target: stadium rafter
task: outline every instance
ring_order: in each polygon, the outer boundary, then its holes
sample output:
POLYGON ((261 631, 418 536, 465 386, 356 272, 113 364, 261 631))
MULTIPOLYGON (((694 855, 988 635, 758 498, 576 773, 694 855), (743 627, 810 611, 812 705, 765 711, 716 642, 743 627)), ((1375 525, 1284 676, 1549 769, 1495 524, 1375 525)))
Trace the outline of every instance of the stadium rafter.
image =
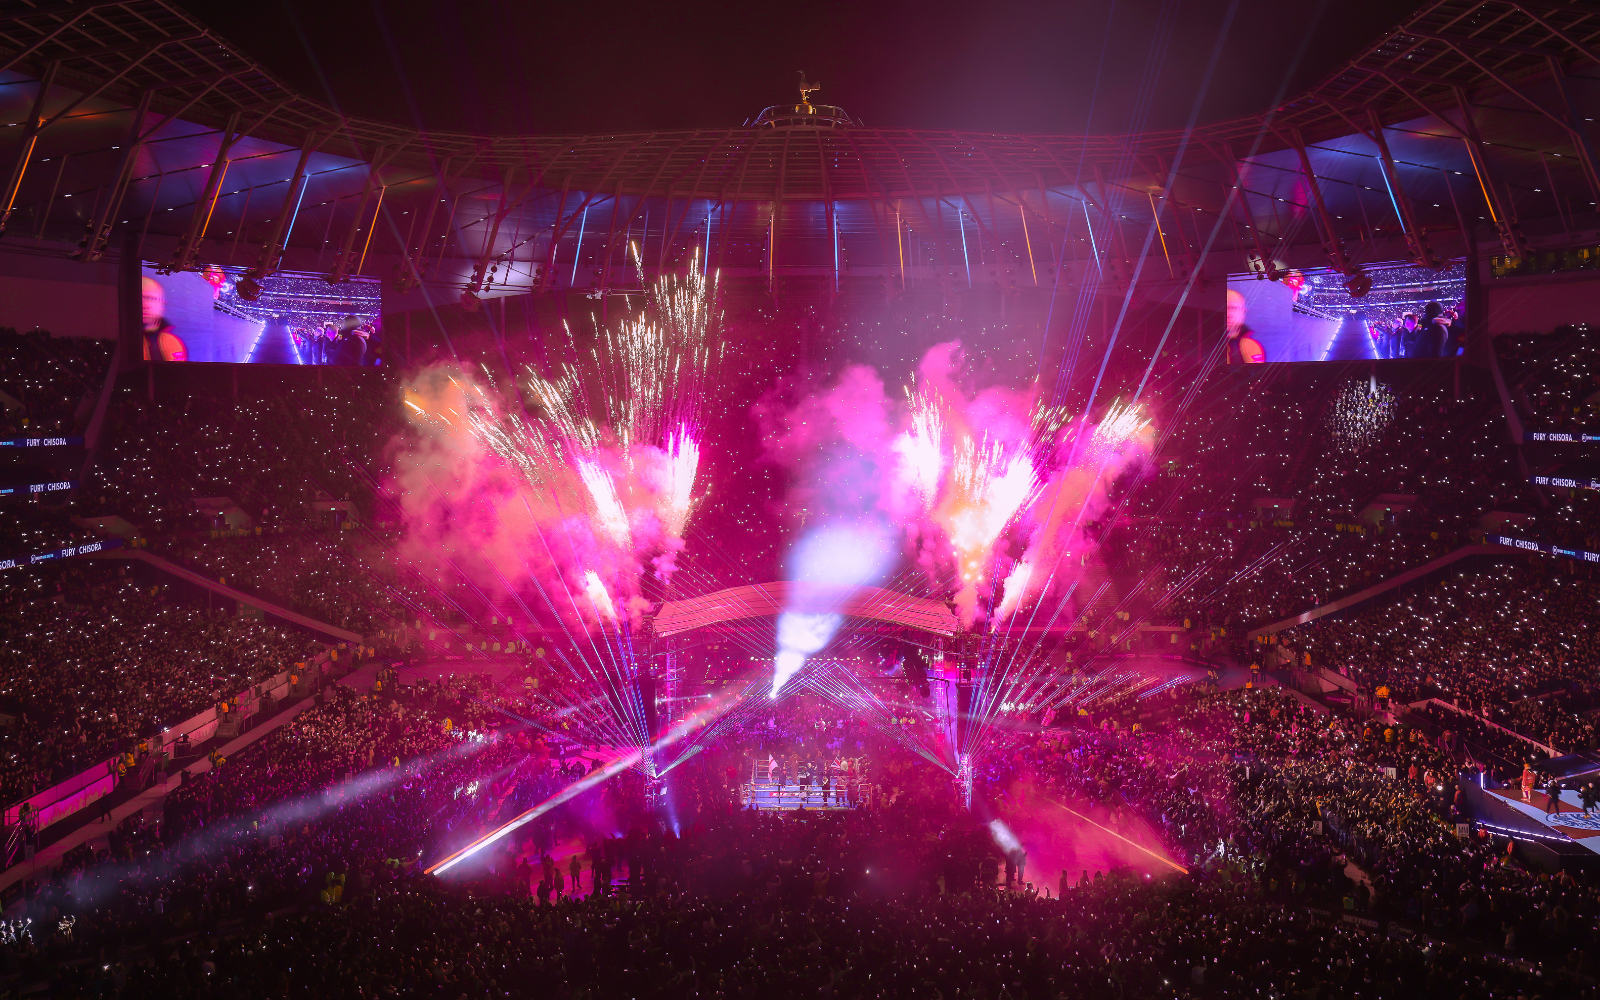
POLYGON ((1038 284, 1041 270, 1101 253, 1086 227, 1145 228, 1162 217, 1164 245, 1185 271, 1199 257, 1199 216, 1233 211, 1240 221, 1221 249, 1263 259, 1312 236, 1343 269, 1358 246, 1403 233, 1406 255, 1423 262, 1437 255, 1430 233, 1464 246, 1487 239, 1514 253, 1581 228, 1600 198, 1591 109, 1600 105, 1600 13, 1590 4, 1500 0, 1435 0, 1315 87, 1257 115, 1176 130, 1094 135, 987 133, 861 125, 845 115, 780 114, 739 126, 588 135, 484 135, 413 128, 346 116, 296 91, 168 0, 73 4, 19 0, 0 17, 0 178, 0 217, 31 236, 74 239, 92 259, 119 229, 175 242, 180 267, 208 258, 248 265, 253 245, 270 268, 282 242, 315 253, 317 269, 347 274, 357 232, 377 259, 404 261, 416 279, 453 279, 502 260, 523 290, 555 285, 559 262, 592 261, 595 284, 612 284, 631 240, 648 246, 647 267, 678 267, 696 247, 720 267, 768 274, 830 273, 950 273, 964 254, 961 226, 976 237, 985 281, 999 261, 1038 284), (1236 160, 1174 155, 1186 139, 1236 160), (201 250, 197 234, 210 228, 214 245, 201 250), (310 225, 286 226, 285 212, 310 225))

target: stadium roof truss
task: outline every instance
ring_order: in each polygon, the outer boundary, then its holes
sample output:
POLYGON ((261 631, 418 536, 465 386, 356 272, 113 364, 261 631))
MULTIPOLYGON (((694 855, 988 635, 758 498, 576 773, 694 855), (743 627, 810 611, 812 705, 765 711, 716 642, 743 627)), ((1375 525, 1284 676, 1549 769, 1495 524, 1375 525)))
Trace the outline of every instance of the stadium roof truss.
POLYGON ((1157 237, 1171 275, 1184 275, 1210 250, 1229 249, 1268 262, 1285 247, 1320 244, 1342 270, 1384 233, 1403 239, 1408 257, 1424 264, 1440 254, 1433 241, 1490 242, 1521 255, 1535 236, 1555 241, 1599 227, 1600 169, 1592 118, 1600 117, 1600 7, 1535 0, 1435 0, 1312 90, 1262 114, 1182 130, 1113 135, 1027 135, 803 123, 579 136, 488 136, 412 129, 342 115, 290 88, 167 0, 73 4, 21 1, 0 14, 0 219, 11 234, 78 241, 83 258, 97 258, 120 232, 156 239, 177 268, 210 261, 269 269, 290 262, 342 278, 381 258, 416 279, 467 280, 472 290, 495 291, 485 272, 497 265, 501 288, 524 290, 577 279, 579 262, 597 285, 623 281, 628 244, 638 245, 648 266, 676 267, 697 250, 724 268, 826 273, 935 267, 985 278, 1077 260, 1125 260, 1157 237))

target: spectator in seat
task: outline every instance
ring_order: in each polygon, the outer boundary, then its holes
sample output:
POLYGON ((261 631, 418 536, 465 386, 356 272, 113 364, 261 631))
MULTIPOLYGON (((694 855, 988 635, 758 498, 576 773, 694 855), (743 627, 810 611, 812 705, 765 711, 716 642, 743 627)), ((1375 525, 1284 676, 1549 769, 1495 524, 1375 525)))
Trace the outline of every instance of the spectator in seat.
POLYGON ((1442 319, 1443 307, 1438 301, 1431 301, 1426 304, 1424 315, 1424 323, 1418 336, 1416 350, 1413 356, 1427 358, 1444 357, 1446 345, 1450 340, 1448 322, 1442 319))

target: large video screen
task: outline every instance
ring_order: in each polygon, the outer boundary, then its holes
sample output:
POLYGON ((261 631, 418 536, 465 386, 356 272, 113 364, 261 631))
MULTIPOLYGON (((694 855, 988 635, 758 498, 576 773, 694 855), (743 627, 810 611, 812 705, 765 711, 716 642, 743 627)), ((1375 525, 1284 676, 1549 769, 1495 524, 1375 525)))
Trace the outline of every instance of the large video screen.
POLYGON ((329 285, 320 274, 281 272, 259 281, 259 295, 246 299, 237 287, 243 271, 211 266, 197 272, 160 273, 153 264, 141 267, 140 310, 145 360, 302 365, 375 366, 383 364, 381 281, 358 276, 338 285, 329 285))
POLYGON ((1348 276, 1325 269, 1291 271, 1275 282, 1255 273, 1229 275, 1227 287, 1228 361, 1238 363, 1419 359, 1456 356, 1464 349, 1466 272, 1464 263, 1456 262, 1440 270, 1404 265, 1368 266, 1363 275, 1372 282, 1364 296, 1352 296, 1348 276))

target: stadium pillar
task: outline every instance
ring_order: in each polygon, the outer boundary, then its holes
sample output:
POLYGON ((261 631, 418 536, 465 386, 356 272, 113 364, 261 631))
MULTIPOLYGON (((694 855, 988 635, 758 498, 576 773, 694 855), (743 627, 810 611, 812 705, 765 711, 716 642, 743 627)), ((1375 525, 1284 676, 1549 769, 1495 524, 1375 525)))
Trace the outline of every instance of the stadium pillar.
MULTIPOLYGON (((604 292, 609 286, 609 281, 611 261, 614 250, 617 225, 621 209, 622 180, 619 176, 616 182, 616 187, 611 199, 611 212, 606 239, 602 247, 598 283, 599 291, 604 292)), ((600 299, 601 323, 607 320, 607 300, 603 293, 600 299)), ((642 203, 644 195, 637 199, 636 204, 642 203)))
MULTIPOLYGON (((453 157, 445 157, 439 166, 437 197, 431 197, 428 211, 419 233, 413 228, 413 237, 408 239, 401 263, 400 291, 409 291, 421 286, 421 272, 425 258, 424 248, 429 240, 438 205, 443 201, 453 157)), ((408 311, 407 316, 407 355, 410 356, 410 324, 408 311)))
POLYGON ((557 253, 559 242, 565 228, 562 221, 569 192, 570 177, 564 178, 548 248, 545 265, 540 276, 539 290, 548 289, 557 260, 557 253))
POLYGON ((1493 178, 1482 152, 1483 142, 1479 134, 1466 90, 1456 86, 1455 92, 1463 123, 1460 133, 1467 147, 1471 160, 1503 247, 1509 255, 1520 257, 1526 255, 1527 249, 1519 224, 1514 214, 1514 205, 1503 197, 1493 178))
POLYGON ((326 133, 319 139, 317 132, 307 133, 303 139, 296 168, 292 175, 281 207, 277 214, 270 234, 254 267, 245 276, 257 282, 275 271, 288 224, 297 204, 296 194, 305 178, 308 159, 326 137, 326 133))
POLYGON ((97 261, 102 254, 138 162, 143 145, 150 137, 185 114, 218 84, 236 75, 234 71, 221 71, 213 74, 168 82, 145 90, 136 109, 129 138, 113 180, 90 221, 75 258, 81 262, 97 261), (192 95, 148 130, 142 127, 157 88, 187 86, 193 88, 192 95))
POLYGON ((1586 118, 1580 113, 1567 84, 1567 78, 1560 60, 1552 56, 1548 60, 1552 76, 1561 95, 1567 121, 1567 129, 1571 134, 1574 147, 1584 171, 1586 179, 1596 202, 1600 202, 1600 173, 1586 118))
POLYGON ((167 269, 171 271, 186 270, 193 265, 198 249, 220 195, 220 187, 229 165, 229 152, 240 136, 241 112, 235 111, 228 119, 222 131, 218 149, 213 159, 203 193, 195 202, 188 228, 175 251, 167 269))
POLYGON ((1251 238, 1257 258, 1261 261, 1263 272, 1269 280, 1278 281, 1283 275, 1279 273, 1254 221, 1253 212, 1242 185, 1242 176, 1238 169, 1238 161, 1230 144, 1224 143, 1218 148, 1206 143, 1207 149, 1227 168, 1231 189, 1221 216, 1225 218, 1235 203, 1243 207, 1243 223, 1251 238))
POLYGON ((1323 195, 1308 154, 1306 145, 1298 128, 1292 130, 1290 138, 1300 160, 1303 177, 1312 196, 1317 218, 1324 234, 1324 249, 1333 268, 1340 273, 1353 276, 1354 267, 1343 247, 1331 215, 1327 209, 1323 195))
MULTIPOLYGON (((1495 84, 1570 133, 1574 148, 1596 201, 1600 201, 1600 177, 1593 148, 1588 139, 1583 116, 1579 114, 1566 85, 1566 75, 1561 54, 1538 48, 1479 38, 1410 30, 1409 36, 1443 42, 1469 62, 1495 84), (1553 81, 1562 99, 1563 113, 1558 114, 1516 86, 1470 51, 1469 46, 1475 49, 1545 56, 1553 81)), ((1536 17, 1528 6, 1518 4, 1518 9, 1592 62, 1595 58, 1594 53, 1549 23, 1536 17)))
MULTIPOLYGON (((1482 151, 1484 144, 1479 134, 1469 98, 1463 87, 1452 87, 1463 121, 1459 127, 1442 110, 1431 105, 1407 84, 1430 85, 1437 81, 1391 71, 1383 71, 1382 75, 1422 110, 1456 133, 1465 146, 1498 236, 1507 255, 1525 256, 1527 248, 1514 212, 1514 205, 1504 197, 1496 184, 1482 151)), ((1470 233, 1463 232, 1464 237, 1471 241, 1470 233)))
POLYGON ((1388 191, 1414 262, 1420 266, 1434 268, 1439 265, 1417 221, 1413 207, 1403 187, 1397 166, 1392 156, 1385 137, 1385 126, 1372 108, 1366 108, 1366 123, 1365 127, 1339 106, 1329 103, 1332 108, 1353 128, 1372 141, 1377 148, 1388 191))
MULTIPOLYGON (((501 192, 498 206, 486 235, 480 256, 474 268, 466 290, 467 294, 474 296, 481 290, 485 282, 489 262, 493 258, 499 230, 510 209, 521 204, 523 197, 513 200, 510 195, 511 178, 515 167, 507 170, 501 181, 501 192)), ((529 183, 528 191, 532 190, 533 182, 529 183)))
MULTIPOLYGON (((379 173, 400 149, 394 146, 384 146, 377 149, 368 166, 368 171, 356 210, 353 216, 343 244, 337 253, 333 269, 325 278, 328 284, 340 284, 347 280, 351 270, 354 243, 360 231, 366 207, 377 184, 379 173)), ((376 212, 372 224, 376 226, 376 212)))
POLYGON ((80 244, 80 250, 74 255, 81 263, 98 259, 109 229, 111 219, 142 145, 143 124, 155 94, 154 89, 145 89, 134 111, 129 135, 125 143, 116 173, 103 198, 97 199, 97 207, 90 219, 80 244))

